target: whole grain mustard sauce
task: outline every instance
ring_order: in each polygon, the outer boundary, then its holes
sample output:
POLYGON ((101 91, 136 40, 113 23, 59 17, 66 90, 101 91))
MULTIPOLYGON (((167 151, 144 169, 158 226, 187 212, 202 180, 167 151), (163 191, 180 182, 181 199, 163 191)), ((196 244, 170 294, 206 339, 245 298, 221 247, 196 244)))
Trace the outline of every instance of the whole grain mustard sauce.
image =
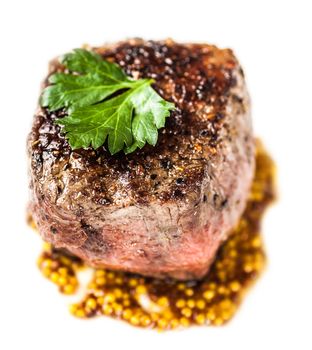
MULTIPOLYGON (((260 231, 261 220, 265 210, 275 197, 274 175, 275 171, 274 165, 270 157, 259 142, 257 142, 256 163, 256 171, 246 209, 233 232, 220 248, 215 261, 209 272, 202 280, 182 282, 168 279, 162 280, 140 276, 128 273, 112 271, 104 269, 93 269, 93 277, 85 291, 85 295, 80 302, 70 305, 70 312, 75 316, 81 318, 88 318, 100 315, 104 315, 123 320, 135 326, 165 330, 194 325, 222 325, 232 318, 241 302, 247 290, 264 269, 265 263, 265 254, 260 231)), ((58 286, 60 292, 67 294, 75 294, 79 284, 77 272, 86 267, 83 261, 45 243, 43 250, 38 260, 38 266, 43 275, 58 286)))

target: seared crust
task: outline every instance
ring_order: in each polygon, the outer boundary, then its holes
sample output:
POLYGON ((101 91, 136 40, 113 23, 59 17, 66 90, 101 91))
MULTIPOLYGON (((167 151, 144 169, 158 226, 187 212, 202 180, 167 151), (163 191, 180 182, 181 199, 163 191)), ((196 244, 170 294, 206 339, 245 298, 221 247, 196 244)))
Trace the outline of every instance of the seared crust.
MULTIPOLYGON (((177 108, 167 120, 165 128, 160 131, 156 147, 147 146, 129 155, 119 154, 111 156, 104 146, 96 150, 71 150, 59 127, 52 122, 55 118, 64 115, 63 110, 52 114, 43 109, 38 108, 28 142, 28 151, 30 160, 32 198, 30 207, 43 238, 58 246, 66 247, 92 264, 117 268, 153 275, 168 275, 180 278, 199 277, 206 272, 220 243, 238 219, 244 207, 254 169, 254 147, 250 121, 249 100, 244 82, 243 73, 231 50, 222 50, 206 44, 178 44, 171 41, 155 42, 137 39, 94 49, 105 58, 119 64, 127 74, 135 78, 151 78, 155 80, 154 88, 165 99, 175 103, 177 108), (190 231, 194 231, 187 239, 190 248, 195 244, 199 253, 193 262, 191 257, 179 255, 185 237, 190 231), (201 237, 194 240, 195 232, 201 237), (199 249, 204 243, 207 248, 199 249)), ((54 60, 50 66, 50 74, 64 68, 54 60)))

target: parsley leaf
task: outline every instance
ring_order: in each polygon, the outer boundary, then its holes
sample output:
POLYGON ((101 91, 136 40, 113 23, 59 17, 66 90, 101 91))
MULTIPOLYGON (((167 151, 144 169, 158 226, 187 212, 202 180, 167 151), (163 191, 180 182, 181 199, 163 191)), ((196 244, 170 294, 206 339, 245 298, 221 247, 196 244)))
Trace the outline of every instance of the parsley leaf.
POLYGON ((62 126, 62 130, 66 135, 72 149, 93 147, 95 149, 103 145, 107 138, 109 153, 114 154, 122 150, 127 154, 132 152, 138 148, 142 148, 146 143, 155 146, 158 138, 158 129, 164 127, 166 118, 174 108, 174 104, 168 102, 161 98, 151 86, 154 80, 148 79, 134 80, 127 76, 118 65, 104 60, 96 53, 82 49, 77 49, 63 57, 62 62, 66 69, 64 73, 56 73, 50 76, 49 81, 50 85, 43 90, 40 101, 41 106, 47 107, 51 112, 65 107, 68 113, 66 117, 56 119, 56 123, 62 126), (115 92, 119 94, 114 96, 115 92))

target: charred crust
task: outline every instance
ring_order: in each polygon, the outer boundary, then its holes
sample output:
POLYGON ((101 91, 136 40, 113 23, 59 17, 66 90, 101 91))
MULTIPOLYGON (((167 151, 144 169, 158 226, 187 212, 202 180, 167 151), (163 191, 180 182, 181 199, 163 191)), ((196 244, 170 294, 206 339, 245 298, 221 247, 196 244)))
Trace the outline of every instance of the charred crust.
POLYGON ((106 252, 111 248, 111 245, 103 240, 103 237, 101 233, 90 225, 86 224, 83 220, 81 222, 81 226, 82 230, 86 233, 87 237, 87 238, 83 244, 80 248, 85 250, 92 254, 96 255, 101 253, 106 252))
MULTIPOLYGON (((65 178, 68 183, 75 184, 80 181, 79 190, 82 197, 87 196, 96 204, 107 206, 118 203, 123 206, 138 203, 142 205, 149 203, 151 197, 161 202, 184 199, 187 187, 188 192, 200 192, 199 184, 205 175, 209 162, 214 159, 217 150, 225 139, 220 132, 225 128, 227 119, 225 109, 229 99, 233 97, 243 105, 242 98, 231 94, 231 90, 237 83, 237 74, 241 74, 239 66, 230 49, 221 50, 213 46, 201 44, 178 44, 169 40, 160 42, 136 39, 110 46, 99 47, 94 49, 106 59, 115 62, 121 66, 127 74, 135 78, 151 78, 155 80, 154 89, 165 99, 176 104, 176 109, 166 121, 166 127, 160 131, 157 145, 153 147, 149 145, 129 155, 120 152, 112 157, 107 151, 105 145, 96 150, 90 149, 81 149, 72 151, 59 126, 54 123, 54 119, 67 115, 64 110, 51 113, 46 109, 40 108, 35 116, 28 144, 28 149, 31 160, 31 168, 36 177, 43 179, 65 178)), ((50 68, 50 74, 64 68, 54 60, 50 68)), ((59 188, 58 196, 62 195, 62 188, 59 188)), ((203 201, 207 200, 204 194, 203 201)), ((48 84, 46 79, 44 86, 48 84)))

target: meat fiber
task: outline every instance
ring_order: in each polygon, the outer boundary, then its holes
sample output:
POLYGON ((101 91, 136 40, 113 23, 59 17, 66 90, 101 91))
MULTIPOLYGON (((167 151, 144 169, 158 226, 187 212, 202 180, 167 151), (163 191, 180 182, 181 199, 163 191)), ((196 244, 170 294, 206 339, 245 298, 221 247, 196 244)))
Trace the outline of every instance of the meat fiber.
MULTIPOLYGON (((147 145, 142 149, 126 156, 121 152, 113 156, 107 151, 105 145, 96 150, 90 149, 72 150, 53 119, 66 115, 64 111, 49 113, 47 109, 38 108, 28 140, 28 151, 30 162, 30 211, 43 239, 80 257, 93 266, 104 267, 158 277, 168 276, 179 279, 199 279, 207 273, 219 247, 228 236, 244 210, 254 172, 254 141, 252 133, 250 114, 250 103, 242 70, 231 50, 204 44, 179 44, 170 40, 159 42, 136 39, 92 49, 106 58, 119 64, 127 74, 135 78, 154 78, 154 89, 165 99, 174 103, 177 108, 167 120, 165 128, 161 129, 156 147, 147 145)), ((55 59, 50 65, 49 75, 62 68, 55 59)))

